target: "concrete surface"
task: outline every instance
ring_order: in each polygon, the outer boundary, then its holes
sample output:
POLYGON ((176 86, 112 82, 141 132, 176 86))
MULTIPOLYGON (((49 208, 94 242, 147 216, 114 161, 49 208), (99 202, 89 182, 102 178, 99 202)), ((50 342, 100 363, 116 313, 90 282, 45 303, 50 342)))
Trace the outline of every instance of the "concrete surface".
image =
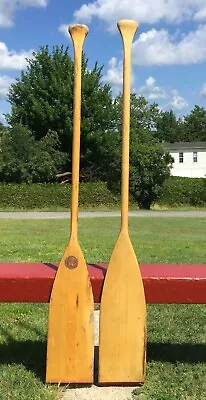
MULTIPOLYGON (((70 212, 0 212, 0 219, 66 219, 70 218, 70 212)), ((129 214, 130 217, 168 217, 189 218, 202 218, 206 217, 206 211, 151 211, 144 211, 138 210, 140 211, 130 211, 129 214)), ((120 211, 103 212, 97 211, 79 211, 79 218, 92 218, 101 217, 99 218, 108 217, 120 217, 120 211)))
MULTIPOLYGON (((113 386, 107 387, 98 387, 95 383, 94 385, 85 387, 86 386, 82 386, 72 385, 65 391, 63 395, 62 400, 132 400, 132 392, 136 387, 117 387, 113 386)), ((99 336, 99 310, 94 312, 95 336, 95 345, 96 353, 98 352, 99 336)), ((97 367, 97 357, 95 363, 95 380, 97 383, 97 376, 98 372, 97 367)))

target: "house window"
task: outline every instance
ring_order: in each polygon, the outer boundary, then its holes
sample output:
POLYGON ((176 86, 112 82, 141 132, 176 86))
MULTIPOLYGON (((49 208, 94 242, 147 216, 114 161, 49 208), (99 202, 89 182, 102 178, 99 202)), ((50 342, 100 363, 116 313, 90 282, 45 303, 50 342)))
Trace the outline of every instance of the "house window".
POLYGON ((197 152, 193 152, 193 161, 194 163, 197 162, 197 152))
POLYGON ((183 152, 180 152, 179 155, 179 163, 183 163, 184 157, 183 156, 183 152))

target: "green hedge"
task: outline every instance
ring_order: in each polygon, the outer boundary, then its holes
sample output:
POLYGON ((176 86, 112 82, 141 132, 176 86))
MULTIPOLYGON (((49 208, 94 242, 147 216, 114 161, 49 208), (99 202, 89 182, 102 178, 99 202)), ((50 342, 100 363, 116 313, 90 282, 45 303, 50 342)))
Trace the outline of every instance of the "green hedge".
MULTIPOLYGON (((70 207, 71 191, 71 185, 67 184, 63 185, 59 184, 8 184, 2 183, 0 186, 0 208, 13 208, 25 210, 28 209, 54 207, 70 207)), ((120 196, 112 194, 107 188, 106 184, 101 182, 96 183, 80 183, 79 202, 79 206, 87 206, 110 205, 120 204, 120 196)))
MULTIPOLYGON (((65 208, 70 208, 71 192, 71 185, 67 184, 63 185, 59 184, 10 184, 0 183, 0 209, 20 209, 24 210, 31 209, 37 209, 56 208, 60 207, 65 208)), ((162 195, 157 204, 164 205, 174 206, 178 205, 206 206, 206 179, 202 178, 194 178, 170 177, 164 184, 162 195)), ((107 187, 106 183, 100 182, 95 183, 80 183, 79 206, 92 207, 103 205, 110 206, 115 205, 120 206, 120 195, 114 195, 107 187)), ((134 203, 131 198, 131 203, 134 203)))
POLYGON ((163 192, 161 197, 158 202, 158 204, 175 206, 184 204, 194 206, 206 206, 206 178, 197 178, 175 177, 170 177, 165 183, 163 188, 163 192))

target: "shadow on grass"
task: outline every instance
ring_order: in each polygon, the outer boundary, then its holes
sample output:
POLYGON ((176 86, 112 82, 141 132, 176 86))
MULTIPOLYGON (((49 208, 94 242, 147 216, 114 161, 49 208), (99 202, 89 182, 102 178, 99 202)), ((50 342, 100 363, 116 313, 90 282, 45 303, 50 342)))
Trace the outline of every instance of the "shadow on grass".
MULTIPOLYGON (((42 382, 45 382, 46 358, 46 341, 41 340, 37 341, 33 340, 17 341, 19 340, 10 339, 7 344, 0 344, 0 364, 22 364, 28 371, 32 371, 42 382)), ((206 345, 202 344, 182 344, 160 343, 148 343, 147 356, 147 361, 158 361, 174 363, 178 362, 182 362, 191 364, 199 362, 206 363, 206 345)), ((95 379, 97 382, 97 368, 98 356, 97 349, 95 349, 96 368, 95 369, 95 379)))
MULTIPOLYGON (((19 340, 13 336, 7 328, 0 325, 0 330, 8 342, 0 345, 0 364, 19 364, 24 366, 28 371, 32 371, 41 381, 45 382, 46 360, 46 349, 47 343, 43 332, 37 328, 23 321, 19 321, 19 328, 22 328, 35 334, 39 338, 38 340, 32 339, 27 339, 19 340)), ((178 343, 171 343, 169 342, 163 343, 147 342, 147 361, 158 361, 174 363, 181 362, 191 364, 199 362, 204 364, 206 361, 206 344, 178 343)), ((95 347, 95 381, 97 381, 98 355, 98 347, 95 347)))
POLYGON ((0 364, 19 364, 24 366, 28 371, 32 371, 41 381, 45 382, 46 360, 46 353, 47 341, 41 336, 43 336, 37 328, 32 327, 25 323, 20 322, 19 326, 35 333, 39 338, 39 340, 31 339, 18 340, 4 327, 0 325, 0 331, 5 338, 7 339, 7 343, 0 344, 0 364))
POLYGON ((158 361, 174 363, 179 362, 187 363, 191 364, 199 362, 204 364, 206 361, 206 344, 178 343, 180 344, 170 343, 155 343, 147 342, 147 361, 158 361))
POLYGON ((33 372, 41 381, 45 382, 46 360, 46 341, 39 341, 27 340, 23 341, 11 340, 6 344, 0 344, 0 364, 18 364, 22 365, 29 371, 33 372))

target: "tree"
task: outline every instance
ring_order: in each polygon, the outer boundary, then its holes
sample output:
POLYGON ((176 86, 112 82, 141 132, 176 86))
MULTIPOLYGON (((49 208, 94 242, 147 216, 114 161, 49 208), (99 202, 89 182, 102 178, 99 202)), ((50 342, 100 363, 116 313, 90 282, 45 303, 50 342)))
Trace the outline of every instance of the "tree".
MULTIPOLYGON (((157 103, 149 104, 147 100, 142 96, 137 97, 136 93, 132 93, 130 97, 130 101, 131 105, 130 110, 130 123, 131 127, 147 129, 151 131, 155 131, 160 112, 157 103)), ((122 95, 118 95, 114 103, 116 109, 117 125, 118 129, 121 129, 122 119, 121 115, 122 113, 122 95)))
MULTIPOLYGON (((49 130, 57 132, 60 142, 61 151, 68 153, 68 163, 67 168, 71 169, 71 148, 72 126, 73 94, 73 62, 69 55, 68 48, 55 46, 50 53, 48 46, 41 47, 39 52, 33 53, 33 59, 28 60, 28 66, 26 72, 22 72, 21 77, 11 87, 9 92, 8 99, 12 107, 11 111, 11 115, 7 115, 7 120, 10 125, 20 123, 28 128, 36 140, 39 140, 46 136, 49 130)), ((88 68, 88 61, 83 55, 82 72, 82 109, 81 132, 81 144, 82 166, 83 170, 87 167, 89 162, 92 166, 94 177, 95 175, 95 169, 93 151, 93 147, 96 140, 95 135, 101 132, 102 136, 106 130, 112 128, 113 122, 113 105, 110 87, 101 83, 101 74, 102 68, 95 64, 94 68, 90 71, 88 68)))
MULTIPOLYGON (((25 181, 53 180, 55 171, 63 164, 65 169, 71 170, 72 115, 73 105, 73 62, 70 57, 67 48, 55 46, 50 53, 48 46, 41 48, 39 52, 33 54, 33 59, 29 60, 27 69, 10 89, 8 97, 12 107, 11 115, 7 115, 7 120, 11 127, 8 138, 12 135, 13 139, 7 142, 5 138, 4 148, 9 148, 14 157, 12 142, 25 140, 25 152, 30 160, 29 169, 24 157, 20 155, 18 163, 19 171, 15 170, 13 160, 12 165, 17 176, 10 170, 12 178, 18 181, 27 180, 25 181), (57 148, 53 145, 56 157, 51 157, 51 147, 48 152, 44 142, 52 139, 50 132, 54 132, 58 137, 60 146, 59 150, 67 155, 67 164, 65 168, 65 159, 62 155, 63 163, 49 163, 53 159, 57 158, 57 148), (24 132, 15 132, 19 123, 24 132)), ((113 101, 109 85, 105 85, 101 83, 102 68, 96 64, 92 70, 88 71, 88 61, 83 55, 82 70, 82 108, 81 131, 81 173, 86 180, 96 180, 111 181, 113 186, 120 180, 121 162, 121 133, 122 99, 121 95, 113 101)), ((149 207, 158 195, 161 184, 161 176, 163 181, 169 173, 168 160, 163 153, 163 149, 154 138, 160 111, 156 103, 150 105, 143 96, 138 97, 132 93, 131 103, 131 187, 140 206, 149 207), (147 192, 147 200, 141 200, 144 196, 141 187, 147 192), (147 180, 151 190, 145 189, 147 180), (141 172, 141 168, 145 168, 145 173, 141 172), (159 169, 156 167, 159 159, 159 169), (137 179, 138 172, 141 179, 137 179), (148 177, 151 169, 151 178, 148 177), (138 189, 141 193, 138 198, 138 189), (144 159, 143 151, 146 155, 144 159)), ((5 167, 2 172, 5 180, 7 175, 5 167)), ((3 164, 7 156, 5 151, 3 164)))
POLYGON ((58 149, 58 135, 54 132, 50 132, 43 138, 39 141, 36 141, 29 130, 21 125, 15 125, 12 127, 7 129, 7 131, 0 131, 0 138, 1 147, 0 158, 0 181, 20 183, 25 182, 29 183, 36 182, 48 182, 55 181, 58 170, 65 162, 65 154, 62 154, 58 149))
POLYGON ((0 132, 5 131, 6 130, 6 126, 1 122, 0 123, 0 132))
POLYGON ((173 111, 172 110, 159 113, 159 117, 157 120, 157 127, 155 135, 160 141, 164 141, 172 143, 181 141, 185 142, 198 141, 206 141, 206 109, 202 107, 195 105, 194 109, 187 115, 182 119, 177 119, 173 111))
POLYGON ((184 126, 185 134, 183 140, 188 142, 195 141, 206 141, 206 109, 197 105, 196 104, 194 108, 184 119, 184 126))
POLYGON ((162 191, 164 181, 170 177, 170 169, 172 165, 172 158, 169 154, 164 152, 162 145, 157 142, 150 131, 136 131, 138 130, 132 132, 132 142, 130 160, 130 189, 134 199, 136 200, 140 208, 145 209, 150 209, 151 205, 158 199, 162 191))
MULTIPOLYGON (((152 204, 157 200, 160 195, 164 181, 169 177, 172 158, 167 152, 165 155, 163 147, 154 136, 153 130, 157 120, 159 112, 156 105, 150 106, 143 97, 138 99, 135 94, 131 94, 131 121, 130 144, 130 191, 133 197, 137 202, 140 208, 149 209, 152 204)), ((122 97, 119 96, 116 103, 118 114, 116 131, 108 133, 108 141, 111 145, 107 152, 108 160, 106 163, 107 167, 107 175, 109 188, 116 191, 120 188, 121 170, 121 121, 122 97)))
POLYGON ((160 142, 164 141, 172 143, 173 143, 182 139, 179 138, 179 125, 181 122, 177 120, 176 116, 172 110, 168 111, 161 111, 157 120, 156 130, 155 132, 155 136, 160 142))

